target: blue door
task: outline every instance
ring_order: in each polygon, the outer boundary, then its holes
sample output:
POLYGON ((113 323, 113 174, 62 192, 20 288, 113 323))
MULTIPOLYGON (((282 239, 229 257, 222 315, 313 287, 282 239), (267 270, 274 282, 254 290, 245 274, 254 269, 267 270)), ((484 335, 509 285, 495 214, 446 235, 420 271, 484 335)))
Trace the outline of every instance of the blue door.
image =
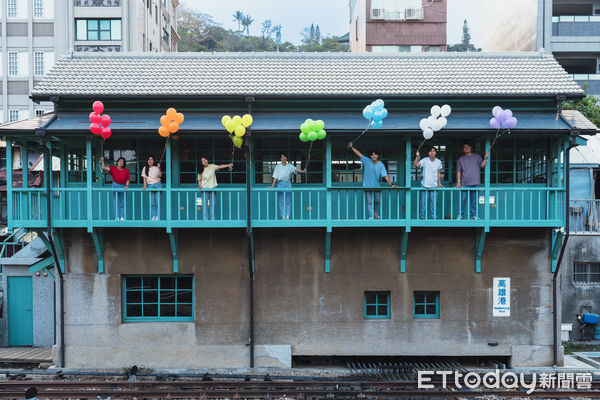
POLYGON ((33 318, 32 305, 33 301, 32 290, 32 277, 8 277, 8 346, 24 346, 33 345, 33 318))

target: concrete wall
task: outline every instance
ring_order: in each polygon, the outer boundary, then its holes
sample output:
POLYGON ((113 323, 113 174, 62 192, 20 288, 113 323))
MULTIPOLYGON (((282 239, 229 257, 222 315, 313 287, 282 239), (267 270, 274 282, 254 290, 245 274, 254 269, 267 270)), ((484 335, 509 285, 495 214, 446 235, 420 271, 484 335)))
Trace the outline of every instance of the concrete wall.
MULTIPOLYGON (((292 355, 356 355, 511 356, 515 366, 548 365, 552 359, 552 327, 551 278, 549 262, 549 232, 541 229, 495 230, 487 234, 481 274, 476 274, 474 255, 475 232, 467 229, 414 229, 409 236, 406 274, 399 273, 399 229, 336 229, 332 235, 331 273, 324 273, 325 233, 323 229, 255 229, 255 290, 257 366, 287 366, 292 355), (512 277, 511 317, 492 318, 492 277, 512 277), (364 291, 391 291, 391 318, 386 320, 365 320, 363 313, 364 291), (414 290, 441 291, 440 319, 413 319, 413 296, 414 290)), ((121 367, 134 364, 149 367, 242 367, 248 365, 248 277, 244 230, 182 230, 180 237, 180 274, 195 274, 195 322, 122 322, 122 274, 170 274, 172 266, 169 239, 161 230, 105 230, 105 274, 98 274, 95 254, 91 237, 83 231, 71 230, 67 236, 66 313, 66 365, 74 367, 121 367)))
MULTIPOLYGON (((584 283, 574 283, 573 278, 574 263, 579 261, 584 262, 600 262, 600 236, 571 236, 568 241, 561 267, 562 289, 562 323, 572 324, 571 339, 578 340, 582 338, 577 319, 576 314, 581 313, 583 309, 587 309, 593 313, 600 314, 600 284, 584 283)), ((586 333, 593 335, 593 330, 586 333)))

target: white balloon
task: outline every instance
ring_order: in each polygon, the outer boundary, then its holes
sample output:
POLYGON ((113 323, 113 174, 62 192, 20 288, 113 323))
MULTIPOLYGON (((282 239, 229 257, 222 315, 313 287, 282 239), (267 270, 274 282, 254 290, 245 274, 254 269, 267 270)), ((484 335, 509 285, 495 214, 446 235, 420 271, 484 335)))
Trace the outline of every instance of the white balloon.
POLYGON ((437 120, 441 121, 443 125, 442 124, 442 128, 446 127, 447 123, 447 119, 445 117, 441 117, 437 120))
POLYGON ((441 113, 442 117, 446 117, 451 114, 451 108, 450 106, 446 104, 441 107, 441 113))
POLYGON ((431 127, 432 127, 436 120, 436 117, 432 116, 431 116, 427 118, 428 122, 428 126, 431 127))
POLYGON ((434 105, 431 109, 431 115, 436 118, 441 114, 441 110, 440 106, 436 105, 434 105))
POLYGON ((433 130, 430 128, 428 128, 423 131, 423 137, 427 140, 432 138, 434 134, 433 130))
POLYGON ((443 127, 443 121, 440 119, 436 119, 436 120, 432 126, 432 128, 434 131, 438 131, 442 129, 443 127))
POLYGON ((427 129, 430 125, 429 126, 429 122, 427 118, 422 118, 419 125, 422 130, 423 130, 427 129))

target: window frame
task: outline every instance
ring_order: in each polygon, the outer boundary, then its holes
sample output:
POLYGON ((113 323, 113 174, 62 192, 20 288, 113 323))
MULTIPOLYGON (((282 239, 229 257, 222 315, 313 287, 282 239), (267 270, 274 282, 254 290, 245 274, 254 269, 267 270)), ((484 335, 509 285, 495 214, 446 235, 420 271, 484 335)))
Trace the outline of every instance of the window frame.
POLYGON ((117 42, 122 41, 122 20, 119 18, 77 18, 75 21, 75 41, 97 41, 108 42, 106 41, 117 42), (85 22, 85 38, 80 37, 78 26, 80 22, 85 22), (109 27, 108 29, 102 29, 102 23, 108 21, 109 27), (106 39, 102 38, 102 32, 108 32, 110 38, 106 39), (90 26, 90 22, 96 22, 96 28, 91 30, 90 26), (94 39, 90 39, 90 32, 96 33, 97 37, 94 39), (119 36, 116 35, 117 29, 116 24, 117 20, 120 25, 118 30, 119 36))
POLYGON ((44 16, 44 7, 43 0, 33 0, 33 18, 43 18, 44 16))
POLYGON ((7 3, 7 18, 17 18, 18 15, 18 11, 17 0, 8 0, 7 3))
POLYGON ((19 52, 17 51, 8 51, 8 55, 7 59, 8 63, 8 76, 18 76, 19 74, 19 52), (13 63, 12 67, 11 63, 13 63))
POLYGON ((9 109, 8 112, 8 122, 15 122, 19 120, 20 110, 18 109, 9 109), (13 113, 16 112, 17 114, 17 118, 12 120, 11 115, 13 113))
POLYGON ((440 319, 440 291, 413 291, 413 318, 418 319, 440 319), (427 313, 427 305, 435 305, 436 309, 436 313, 434 314, 427 313), (425 294, 425 302, 417 302, 416 298, 418 294, 425 294), (417 305, 424 305, 424 313, 420 314, 417 314, 416 309, 417 305), (435 302, 428 301, 428 295, 435 295, 435 302))
MULTIPOLYGON (((195 311, 194 307, 195 301, 195 292, 194 290, 195 282, 193 274, 187 275, 155 275, 149 274, 147 275, 122 275, 122 318, 123 322, 193 322, 195 317, 195 311), (186 292, 191 291, 192 296, 191 303, 180 303, 188 305, 191 304, 192 316, 168 316, 160 317, 161 291, 169 291, 167 290, 161 290, 161 278, 171 278, 175 279, 175 283, 174 294, 175 302, 165 304, 174 304, 176 310, 178 305, 177 298, 178 289, 177 286, 177 278, 191 278, 192 282, 191 289, 181 289, 186 292), (134 305, 138 304, 142 305, 142 314, 144 305, 143 296, 143 284, 141 289, 137 290, 127 290, 127 278, 141 278, 143 283, 143 278, 158 278, 158 284, 157 289, 149 289, 145 291, 157 291, 157 316, 141 317, 135 317, 127 316, 127 306, 131 304, 134 305), (127 303, 127 292, 138 291, 142 292, 141 303, 127 303)), ((146 303, 149 304, 156 304, 154 303, 146 303)))
POLYGON ((45 52, 43 51, 34 51, 34 76, 41 76, 45 75, 45 52), (42 56, 40 60, 38 60, 38 56, 42 56), (38 61, 41 62, 41 65, 38 65, 38 61), (42 69, 38 69, 39 66, 42 69))
POLYGON ((391 320, 391 291, 364 291, 363 306, 363 313, 364 319, 382 319, 391 320), (385 304, 387 308, 387 313, 384 315, 379 315, 378 310, 379 306, 385 305, 383 303, 379 303, 378 299, 380 295, 385 295, 387 300, 385 304), (368 306, 376 306, 376 315, 368 315, 367 310, 368 306), (376 297, 375 303, 367 303, 367 295, 375 295, 376 297))
POLYGON ((600 285, 600 261, 573 261, 573 269, 572 280, 574 284, 579 285, 589 285, 591 286, 596 285, 600 285), (583 266, 588 267, 582 272, 577 272, 577 266, 583 266), (583 276, 587 280, 577 280, 577 276, 583 276), (598 272, 592 271, 592 267, 596 267, 598 272), (595 274, 597 280, 591 280, 595 274))

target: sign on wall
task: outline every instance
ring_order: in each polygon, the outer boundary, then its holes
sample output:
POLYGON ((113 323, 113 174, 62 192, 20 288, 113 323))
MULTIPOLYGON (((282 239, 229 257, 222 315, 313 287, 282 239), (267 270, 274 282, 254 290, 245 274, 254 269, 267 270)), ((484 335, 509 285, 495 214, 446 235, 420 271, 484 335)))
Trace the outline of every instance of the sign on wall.
POLYGON ((510 278, 493 278, 493 317, 510 317, 510 278))

